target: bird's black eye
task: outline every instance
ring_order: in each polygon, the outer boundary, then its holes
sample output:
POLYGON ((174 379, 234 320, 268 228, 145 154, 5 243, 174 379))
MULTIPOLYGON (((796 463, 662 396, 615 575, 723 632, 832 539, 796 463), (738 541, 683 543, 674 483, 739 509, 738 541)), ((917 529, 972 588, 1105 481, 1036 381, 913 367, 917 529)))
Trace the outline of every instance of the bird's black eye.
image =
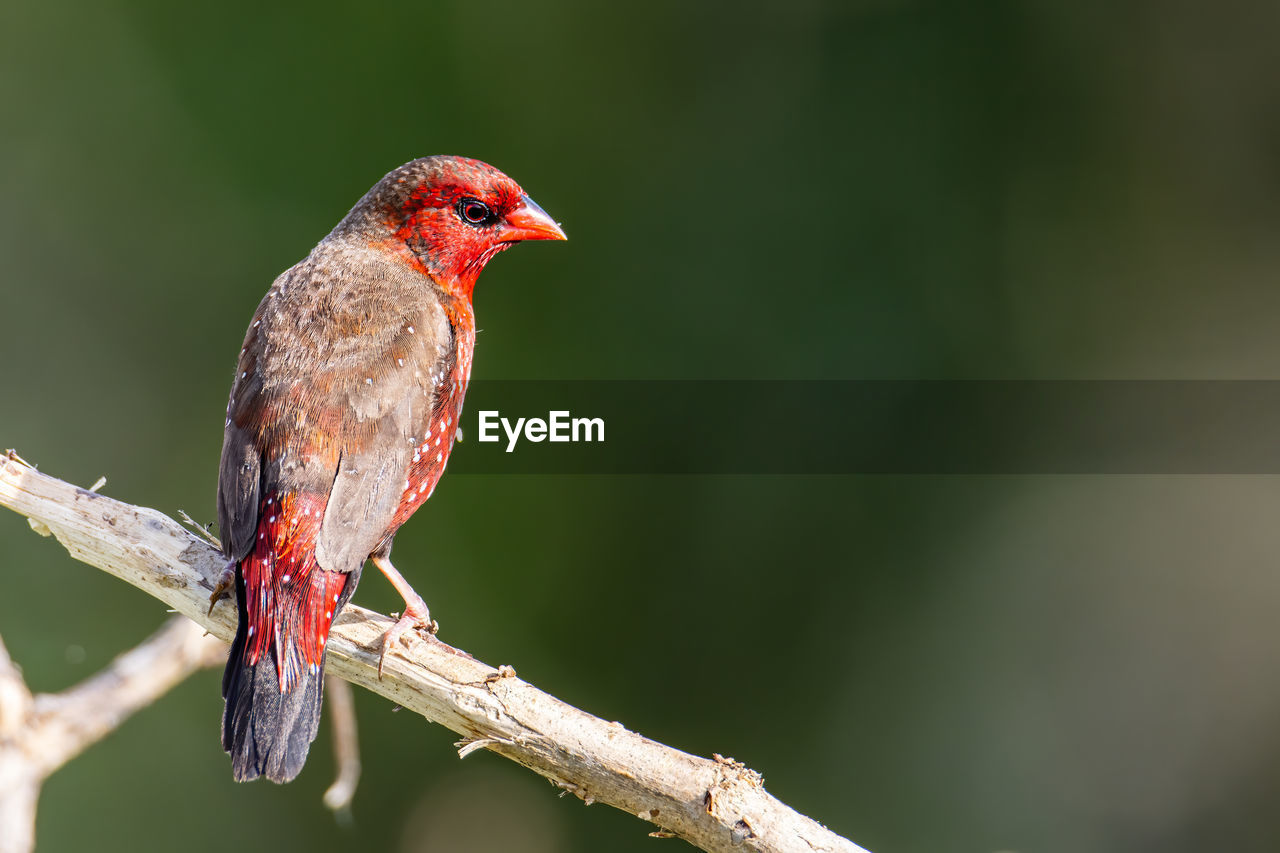
POLYGON ((485 203, 473 198, 464 198, 458 202, 457 213, 464 222, 473 225, 480 225, 485 224, 493 219, 492 211, 485 203))

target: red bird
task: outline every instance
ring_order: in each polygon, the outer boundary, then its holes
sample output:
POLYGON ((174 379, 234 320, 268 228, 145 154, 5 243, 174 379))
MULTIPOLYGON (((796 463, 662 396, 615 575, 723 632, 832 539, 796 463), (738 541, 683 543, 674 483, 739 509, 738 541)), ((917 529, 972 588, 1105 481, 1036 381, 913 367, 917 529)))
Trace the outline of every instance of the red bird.
POLYGON ((299 774, 318 727, 322 698, 324 652, 331 624, 353 594, 366 558, 382 571, 406 601, 404 614, 384 638, 383 657, 407 628, 432 626, 427 606, 389 561, 395 532, 431 494, 446 466, 456 433, 472 362, 475 333, 472 294, 478 275, 492 256, 522 240, 566 239, 561 228, 508 177, 485 163, 466 158, 438 156, 415 160, 385 175, 306 258, 279 276, 256 311, 241 350, 227 411, 218 485, 218 518, 228 569, 220 594, 234 582, 240 620, 221 686, 225 704, 222 739, 239 782, 263 776, 280 783, 299 774))

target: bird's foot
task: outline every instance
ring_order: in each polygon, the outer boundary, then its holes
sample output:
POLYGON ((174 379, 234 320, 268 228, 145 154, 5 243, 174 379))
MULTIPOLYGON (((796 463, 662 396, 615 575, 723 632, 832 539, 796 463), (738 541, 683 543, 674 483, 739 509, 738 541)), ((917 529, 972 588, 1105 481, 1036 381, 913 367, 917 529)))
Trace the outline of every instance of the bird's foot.
POLYGON ((401 638, 405 631, 412 629, 416 632, 425 631, 432 639, 439 629, 439 624, 430 617, 429 610, 423 600, 415 595, 413 600, 407 600, 405 610, 394 625, 384 635, 383 646, 379 661, 378 669, 379 679, 382 676, 387 655, 401 638))
POLYGON ((228 561, 224 566, 209 598, 209 608, 206 615, 211 615, 212 611, 219 600, 232 589, 234 588, 236 561, 228 561))

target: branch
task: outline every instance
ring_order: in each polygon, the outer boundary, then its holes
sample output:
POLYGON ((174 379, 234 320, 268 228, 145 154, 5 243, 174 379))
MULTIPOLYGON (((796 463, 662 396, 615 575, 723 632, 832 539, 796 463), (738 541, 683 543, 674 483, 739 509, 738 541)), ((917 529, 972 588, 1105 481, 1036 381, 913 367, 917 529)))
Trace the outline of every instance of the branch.
MULTIPOLYGON (((332 629, 326 662, 328 673, 367 688, 461 735, 460 755, 483 747, 530 768, 588 803, 603 802, 654 823, 662 835, 676 835, 707 851, 835 851, 857 853, 864 850, 783 804, 764 790, 761 775, 730 759, 694 757, 567 705, 518 678, 508 666, 498 669, 456 654, 442 644, 420 640, 387 659, 384 678, 376 673, 382 635, 393 624, 389 617, 349 604, 332 629)), ((0 461, 0 503, 46 527, 76 558, 134 584, 227 642, 235 629, 235 607, 222 603, 207 615, 209 594, 223 565, 220 554, 170 518, 153 509, 132 506, 39 473, 12 454, 0 461)))
POLYGON ((358 743, 358 727, 356 722, 353 692, 350 683, 326 674, 326 687, 337 775, 335 780, 323 795, 323 803, 343 820, 350 820, 350 806, 362 771, 358 743))
POLYGON ((35 696, 26 744, 31 755, 38 757, 36 769, 42 776, 47 776, 114 729, 128 716, 151 703, 198 669, 225 663, 226 643, 207 635, 199 626, 184 618, 174 616, 142 644, 118 656, 107 668, 68 690, 55 694, 40 694, 35 696))
POLYGON ((197 669, 225 661, 225 644, 184 617, 173 617, 141 645, 117 657, 107 668, 62 693, 31 695, 19 671, 0 642, 0 853, 24 853, 33 849, 36 806, 41 784, 52 772, 118 726, 128 716, 156 699, 197 669))
POLYGON ((0 791, 6 792, 0 797, 0 853, 24 853, 34 848, 35 813, 40 781, 22 747, 22 739, 33 702, 32 697, 17 666, 12 662, 5 647, 0 641, 0 791))

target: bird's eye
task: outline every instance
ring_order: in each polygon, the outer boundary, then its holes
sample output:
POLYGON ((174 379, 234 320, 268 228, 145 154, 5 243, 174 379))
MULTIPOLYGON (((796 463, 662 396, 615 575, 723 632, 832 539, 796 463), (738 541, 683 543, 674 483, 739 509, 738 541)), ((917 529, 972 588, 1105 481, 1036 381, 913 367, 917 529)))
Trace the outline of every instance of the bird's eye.
POLYGON ((492 211, 485 203, 473 198, 464 198, 458 202, 457 211, 461 219, 471 225, 480 225, 492 220, 492 211))

